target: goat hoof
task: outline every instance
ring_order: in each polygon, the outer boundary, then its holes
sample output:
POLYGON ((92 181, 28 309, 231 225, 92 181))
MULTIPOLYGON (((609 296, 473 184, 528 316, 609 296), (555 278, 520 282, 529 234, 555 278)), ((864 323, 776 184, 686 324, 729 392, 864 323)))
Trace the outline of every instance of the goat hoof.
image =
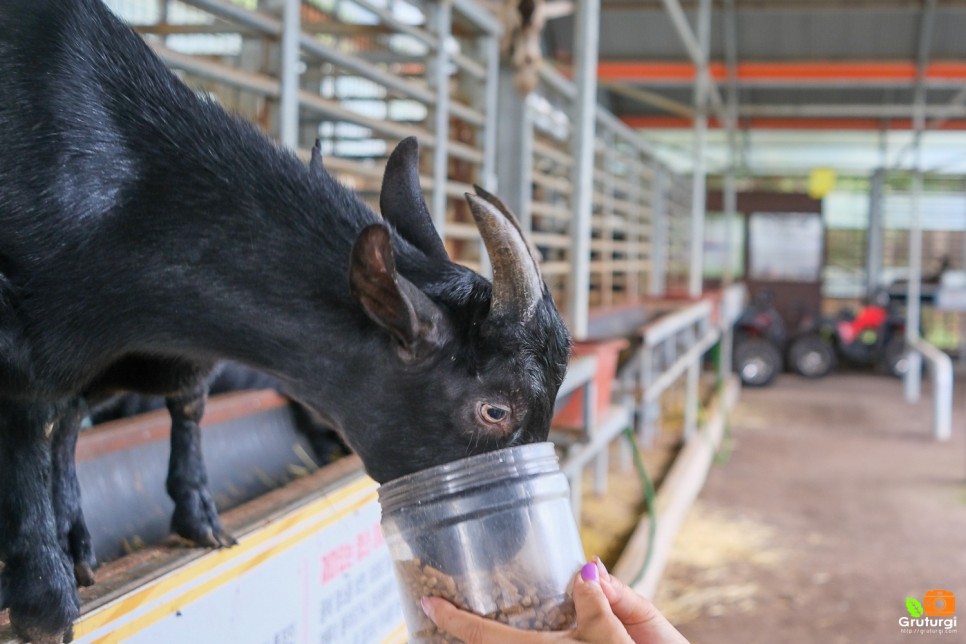
POLYGON ((91 566, 85 562, 74 562, 74 574, 78 586, 83 587, 87 587, 93 585, 95 582, 95 577, 91 566))
POLYGON ((207 489, 201 488, 196 488, 183 495, 178 495, 172 520, 172 529, 178 535, 201 546, 216 548, 229 547, 237 544, 236 540, 222 528, 215 504, 207 489))
POLYGON ((229 534, 223 531, 215 532, 209 530, 200 538, 191 540, 199 545, 212 548, 216 548, 230 547, 237 544, 237 540, 229 534))
POLYGON ((3 588, 5 592, 11 625, 16 635, 26 642, 37 644, 58 644, 73 640, 72 624, 79 614, 79 605, 73 578, 63 564, 58 551, 54 557, 10 558, 4 570, 3 588))
POLYGON ((237 545, 238 543, 237 539, 230 534, 223 531, 218 535, 218 539, 222 546, 223 547, 231 547, 237 545))
POLYGON ((73 641, 73 630, 71 626, 61 634, 49 634, 41 632, 35 632, 27 630, 22 630, 14 626, 14 630, 18 637, 24 641, 33 644, 54 644, 69 643, 73 641))

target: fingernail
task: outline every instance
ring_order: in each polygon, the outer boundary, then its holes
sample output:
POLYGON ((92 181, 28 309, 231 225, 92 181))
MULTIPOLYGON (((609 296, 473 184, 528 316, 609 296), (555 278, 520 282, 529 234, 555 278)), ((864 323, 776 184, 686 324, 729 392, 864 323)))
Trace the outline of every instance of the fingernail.
POLYGON ((581 577, 584 581, 595 582, 599 582, 599 576, 597 566, 592 562, 591 562, 584 565, 581 569, 581 577))
POLYGON ((599 557, 594 557, 593 561, 594 561, 598 570, 601 579, 609 579, 609 573, 603 563, 599 557))
POLYGON ((420 598, 420 604, 422 609, 424 613, 428 617, 435 622, 434 617, 434 608, 432 604, 427 597, 420 598))

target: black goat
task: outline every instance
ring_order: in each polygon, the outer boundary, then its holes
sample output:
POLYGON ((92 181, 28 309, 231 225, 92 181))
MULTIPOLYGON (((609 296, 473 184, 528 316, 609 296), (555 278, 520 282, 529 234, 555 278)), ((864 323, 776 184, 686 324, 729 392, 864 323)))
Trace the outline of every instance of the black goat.
MULTIPOLYGON (((248 390, 274 390, 284 397, 288 397, 280 382, 272 377, 241 365, 229 362, 222 362, 217 365, 214 370, 206 379, 202 398, 196 404, 204 404, 208 396, 248 390)), ((290 399, 296 430, 302 434, 308 442, 319 464, 324 465, 351 453, 338 434, 316 420, 314 412, 296 401, 290 399)), ((91 423, 95 425, 181 404, 176 397, 168 398, 138 394, 128 393, 113 396, 91 407, 89 413, 91 423)), ((216 546, 221 545, 215 539, 221 535, 214 533, 203 535, 202 545, 216 546)), ((187 430, 174 427, 172 433, 187 430)))
MULTIPOLYGON (((570 340, 513 215, 483 190, 467 198, 493 264, 494 284, 449 260, 421 197, 415 140, 402 142, 387 162, 379 217, 317 165, 311 170, 245 122, 195 95, 172 75, 140 39, 97 0, 4 0, 0 5, 0 470, 0 557, 5 563, 1 583, 17 634, 33 642, 60 641, 79 612, 74 580, 86 582, 92 559, 71 458, 84 399, 123 389, 163 395, 193 390, 218 359, 231 359, 268 373, 342 435, 377 481, 500 447, 546 439, 555 396, 566 368, 570 340)), ((188 508, 203 501, 198 481, 185 476, 175 502, 188 508)), ((199 450, 171 450, 190 459, 179 472, 203 471, 199 450)))

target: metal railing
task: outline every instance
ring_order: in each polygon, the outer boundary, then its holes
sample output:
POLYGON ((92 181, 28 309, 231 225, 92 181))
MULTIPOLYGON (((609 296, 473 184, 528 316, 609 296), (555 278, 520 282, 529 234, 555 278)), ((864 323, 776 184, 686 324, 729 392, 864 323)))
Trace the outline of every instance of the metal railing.
POLYGON ((462 196, 474 183, 497 192, 518 215, 544 257, 542 270, 560 309, 581 317, 589 306, 609 306, 663 291, 664 277, 687 265, 678 255, 687 248, 689 199, 686 181, 660 165, 646 141, 606 110, 597 107, 591 213, 578 212, 574 201, 577 92, 573 83, 545 64, 537 91, 524 99, 513 86, 511 70, 500 68, 499 42, 503 28, 494 12, 475 0, 108 0, 113 8, 133 23, 163 60, 197 91, 206 93, 306 156, 316 137, 321 139, 326 167, 375 206, 385 159, 397 141, 416 135, 422 147, 421 178, 436 224, 452 259, 487 274, 487 258, 462 196), (576 223, 590 217, 591 237, 575 247, 576 223), (589 297, 572 305, 574 284, 590 283, 589 297))
MULTIPOLYGON (((951 358, 936 347, 919 337, 913 340, 910 347, 910 351, 918 352, 929 366, 933 384, 933 429, 934 437, 938 440, 945 441, 950 439, 952 428, 953 382, 953 368, 951 358)), ((914 361, 910 368, 918 368, 914 361)))
POLYGON ((571 505, 575 516, 579 519, 583 494, 583 472, 592 463, 594 468, 594 493, 600 495, 607 492, 609 464, 609 446, 630 423, 630 410, 624 405, 609 405, 599 411, 596 381, 599 360, 594 356, 583 356, 572 361, 565 379, 558 393, 558 402, 565 401, 578 390, 583 394, 581 424, 577 431, 553 430, 550 437, 562 452, 561 469, 570 483, 571 505))
POLYGON ((660 398, 682 375, 686 375, 684 434, 687 440, 696 432, 699 397, 699 379, 702 357, 720 338, 720 330, 714 325, 712 317, 713 309, 711 301, 703 300, 662 317, 642 329, 642 344, 639 354, 639 367, 635 371, 636 378, 635 390, 642 392, 637 401, 638 432, 645 445, 651 444, 655 437, 660 398))

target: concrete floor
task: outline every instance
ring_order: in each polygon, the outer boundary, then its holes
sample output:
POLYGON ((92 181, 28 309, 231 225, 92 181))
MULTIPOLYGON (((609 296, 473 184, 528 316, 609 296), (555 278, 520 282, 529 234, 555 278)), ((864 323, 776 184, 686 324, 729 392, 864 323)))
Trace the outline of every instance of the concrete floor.
POLYGON ((693 642, 735 643, 770 642, 796 643, 929 641, 938 635, 901 635, 898 619, 906 614, 905 599, 912 596, 921 602, 928 590, 943 589, 959 594, 958 630, 940 641, 966 642, 966 443, 964 439, 966 376, 960 375, 954 402, 954 439, 944 444, 931 439, 929 388, 918 406, 904 403, 900 381, 865 373, 842 373, 815 382, 784 375, 772 388, 744 391, 732 420, 733 451, 726 461, 713 467, 703 492, 677 540, 671 562, 659 588, 657 604, 693 642))

